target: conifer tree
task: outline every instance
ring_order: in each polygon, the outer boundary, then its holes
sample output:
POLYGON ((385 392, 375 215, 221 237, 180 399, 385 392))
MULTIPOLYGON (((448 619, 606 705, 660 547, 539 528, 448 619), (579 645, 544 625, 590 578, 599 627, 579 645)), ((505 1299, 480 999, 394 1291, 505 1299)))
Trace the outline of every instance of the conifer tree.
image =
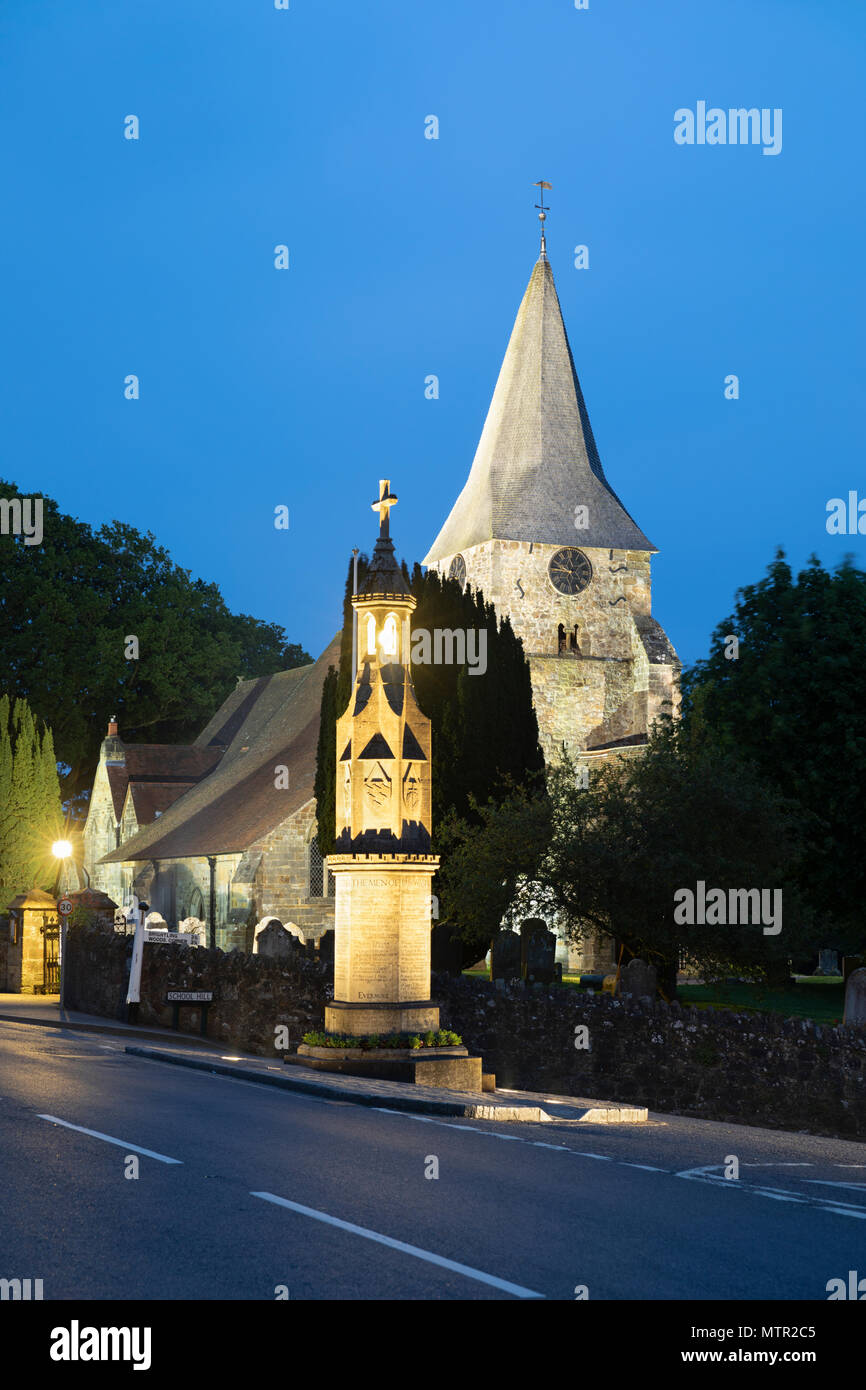
POLYGON ((62 816, 59 781, 51 730, 38 726, 26 699, 18 698, 13 705, 5 694, 0 699, 0 910, 19 892, 33 887, 52 888, 56 870, 50 848, 60 831, 62 816))

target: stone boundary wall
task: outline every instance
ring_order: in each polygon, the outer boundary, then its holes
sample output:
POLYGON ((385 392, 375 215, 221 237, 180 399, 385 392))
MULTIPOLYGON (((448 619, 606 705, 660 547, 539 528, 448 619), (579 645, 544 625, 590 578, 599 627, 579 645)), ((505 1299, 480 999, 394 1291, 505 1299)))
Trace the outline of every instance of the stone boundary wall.
POLYGON ((562 986, 543 991, 523 989, 520 983, 502 992, 489 982, 436 974, 432 991, 442 1008, 442 1025, 461 1034, 472 1052, 481 1053, 485 1071, 495 1072, 497 1086, 640 1104, 661 1112, 853 1139, 866 1138, 866 1029, 831 1027, 770 1014, 743 1015, 724 1010, 704 1011, 665 1002, 587 994, 562 986), (575 1029, 584 1024, 589 1030, 589 1050, 575 1049, 575 1029))
MULTIPOLYGON (((215 997, 208 1014, 208 1038, 261 1056, 276 1056, 275 1029, 279 1024, 289 1028, 289 1050, 294 1050, 307 1030, 324 1028, 324 1005, 332 996, 332 967, 301 953, 280 959, 202 948, 148 943, 144 949, 138 1024, 172 1027, 172 1006, 164 1002, 167 990, 211 990, 215 997)), ((69 929, 66 983, 66 1008, 122 1020, 126 1018, 125 1004, 133 937, 89 927, 69 929)), ((201 1018, 199 1008, 185 1004, 179 1011, 180 1032, 199 1034, 201 1018)))
MULTIPOLYGON (((655 1001, 586 994, 565 986, 527 991, 519 982, 502 992, 489 982, 436 973, 433 978, 433 997, 441 1004, 441 1026, 457 1031, 502 1087, 640 1104, 661 1112, 853 1139, 866 1139, 866 1029, 831 1027, 769 1015, 738 1015, 726 1010, 706 1011, 655 1001), (574 1048, 576 1027, 588 1028, 589 1049, 574 1048)), ((145 949, 139 1023, 171 1026, 171 1006, 163 1003, 168 988, 213 990, 216 1001, 209 1010, 208 1035, 214 1040, 258 1055, 273 1056, 276 1025, 288 1026, 291 1051, 307 1030, 324 1028, 324 1006, 333 996, 331 967, 305 955, 280 959, 175 946, 148 945, 145 949)), ((123 1018, 132 939, 95 927, 69 930, 67 969, 67 1007, 111 1018, 123 1018)), ((198 1033, 201 1016, 192 1005, 180 1010, 181 1031, 198 1033)))

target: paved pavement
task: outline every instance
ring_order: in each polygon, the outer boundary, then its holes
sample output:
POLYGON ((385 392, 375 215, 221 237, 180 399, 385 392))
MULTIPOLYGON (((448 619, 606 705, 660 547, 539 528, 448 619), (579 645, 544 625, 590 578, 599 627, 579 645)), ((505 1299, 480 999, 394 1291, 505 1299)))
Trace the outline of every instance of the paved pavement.
POLYGON ((3 1232, 0 1277, 43 1278, 45 1298, 273 1299, 287 1293, 291 1299, 572 1299, 585 1287, 590 1299, 827 1300, 827 1281, 866 1271, 866 1146, 844 1141, 651 1114, 646 1125, 599 1125, 561 1120, 518 1124, 405 1113, 388 1106, 363 1107, 332 1097, 285 1092, 249 1080, 154 1061, 125 1051, 127 1040, 10 1023, 0 1026, 0 1224, 3 1232))
POLYGON ((642 1107, 571 1097, 566 1098, 528 1092, 463 1093, 443 1089, 325 1073, 293 1062, 290 1068, 278 1059, 268 1059, 220 1045, 194 1035, 156 1027, 144 1028, 60 1008, 58 997, 0 994, 0 1022, 17 1022, 125 1037, 130 1053, 171 1064, 195 1068, 277 1087, 369 1106, 387 1104, 396 1109, 424 1113, 518 1122, 546 1122, 554 1111, 574 1122, 617 1123, 645 1122, 648 1112, 642 1107), (163 1044, 159 1049, 144 1046, 153 1040, 163 1044))

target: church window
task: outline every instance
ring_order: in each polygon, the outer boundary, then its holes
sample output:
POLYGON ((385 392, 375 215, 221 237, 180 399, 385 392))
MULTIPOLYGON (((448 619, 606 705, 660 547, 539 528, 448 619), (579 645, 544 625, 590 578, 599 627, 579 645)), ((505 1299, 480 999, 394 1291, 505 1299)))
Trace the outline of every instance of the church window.
POLYGON ((371 613, 367 618, 367 654, 374 654, 376 649, 376 626, 374 617, 371 613))
POLYGON ((561 654, 566 651, 566 636, 564 626, 561 622, 557 628, 557 643, 558 653, 561 654))

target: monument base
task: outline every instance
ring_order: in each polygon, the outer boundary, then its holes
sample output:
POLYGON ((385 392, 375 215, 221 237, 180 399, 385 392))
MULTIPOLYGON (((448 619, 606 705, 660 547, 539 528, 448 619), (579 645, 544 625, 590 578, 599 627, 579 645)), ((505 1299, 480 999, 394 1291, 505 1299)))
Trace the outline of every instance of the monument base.
POLYGON ((431 1000, 421 1001, 366 1003, 345 1002, 336 1000, 325 1006, 325 1031, 329 1033, 361 1036, 376 1034, 435 1032, 439 1030, 439 1008, 431 1000))
POLYGON ((300 1044, 297 1054, 285 1057, 285 1063, 306 1065, 316 1070, 381 1080, 395 1081, 466 1092, 479 1093, 483 1091, 482 1058, 469 1056, 466 1048, 384 1049, 366 1050, 317 1047, 300 1044))

